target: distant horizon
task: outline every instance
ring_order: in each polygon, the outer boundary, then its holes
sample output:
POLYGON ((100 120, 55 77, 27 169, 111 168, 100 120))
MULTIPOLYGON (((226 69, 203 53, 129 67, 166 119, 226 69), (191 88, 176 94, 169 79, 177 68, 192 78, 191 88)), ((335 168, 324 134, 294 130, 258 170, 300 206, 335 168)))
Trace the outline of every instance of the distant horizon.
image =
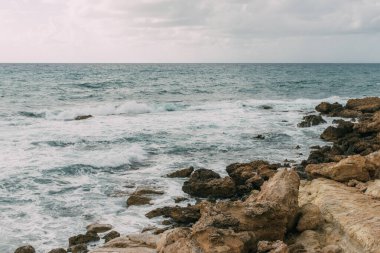
POLYGON ((0 64, 345 64, 349 65, 362 64, 380 64, 380 62, 0 62, 0 64))

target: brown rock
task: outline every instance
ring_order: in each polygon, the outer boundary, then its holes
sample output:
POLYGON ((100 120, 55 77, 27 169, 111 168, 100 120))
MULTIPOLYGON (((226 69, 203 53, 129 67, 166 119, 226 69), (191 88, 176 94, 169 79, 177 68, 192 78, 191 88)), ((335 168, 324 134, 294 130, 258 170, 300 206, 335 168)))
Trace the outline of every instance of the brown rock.
POLYGON ((179 170, 176 171, 168 174, 167 177, 174 178, 182 178, 189 177, 192 173, 194 170, 194 169, 191 165, 191 167, 179 170))
POLYGON ((333 104, 326 102, 321 102, 316 108, 315 107, 316 111, 323 113, 321 114, 335 114, 340 111, 343 110, 343 106, 341 104, 337 103, 333 103, 333 104))
POLYGON ((175 197, 174 202, 175 200, 175 204, 176 203, 182 202, 188 200, 188 198, 184 197, 175 197))
POLYGON ((162 216, 172 218, 174 222, 182 224, 188 224, 196 222, 200 217, 200 210, 199 206, 195 205, 196 206, 179 207, 181 206, 168 207, 158 208, 151 211, 146 214, 146 217, 151 218, 159 216, 162 216))
POLYGON ((120 233, 114 230, 112 231, 111 231, 102 237, 102 239, 104 239, 106 243, 109 241, 118 237, 120 237, 120 233))
POLYGON ((336 245, 328 245, 324 247, 321 252, 324 253, 342 253, 343 251, 341 247, 336 245))
POLYGON ((260 253, 287 253, 289 252, 288 247, 285 243, 279 240, 273 242, 265 241, 260 241, 258 244, 258 248, 257 252, 260 253))
POLYGON ((303 128, 306 127, 309 127, 321 124, 327 122, 319 115, 308 115, 303 117, 303 121, 296 126, 303 128))
POLYGON ((320 137, 325 140, 328 141, 334 141, 352 132, 354 124, 351 122, 347 121, 343 121, 339 123, 337 127, 330 126, 324 130, 320 137))
POLYGON ((80 234, 69 238, 69 247, 80 244, 84 244, 88 243, 92 241, 96 241, 100 240, 100 238, 96 233, 92 232, 88 232, 85 234, 80 234))
POLYGON ((75 116, 74 120, 82 120, 87 119, 93 117, 92 115, 81 115, 76 117, 75 116))
POLYGON ((127 200, 126 205, 127 203, 127 207, 134 205, 148 205, 152 199, 152 196, 155 195, 161 195, 165 192, 147 188, 146 189, 142 188, 144 189, 138 189, 130 195, 130 196, 127 200))
POLYGON ((67 253, 67 251, 65 249, 61 248, 57 248, 52 250, 51 250, 47 253, 67 253))
POLYGON ((364 134, 372 133, 376 133, 380 132, 380 111, 379 111, 375 113, 374 113, 371 117, 360 122, 354 126, 354 130, 355 128, 359 133, 364 134))
POLYGON ((230 197, 234 195, 236 190, 235 184, 230 177, 220 178, 219 174, 216 173, 210 170, 204 169, 200 169, 193 172, 193 173, 188 181, 184 182, 182 189, 184 192, 196 197, 221 198, 226 198, 230 197))
POLYGON ((299 232, 302 232, 306 230, 313 230, 317 229, 320 225, 322 221, 322 218, 321 213, 319 209, 316 205, 308 203, 301 207, 300 212, 300 218, 296 227, 299 232))
POLYGON ((376 180, 368 182, 365 192, 365 194, 370 196, 376 199, 380 200, 380 180, 376 180))
POLYGON ((359 111, 366 113, 372 113, 377 111, 380 110, 380 98, 376 97, 366 97, 368 98, 356 99, 350 99, 347 101, 346 108, 349 109, 359 111))
POLYGON ((108 224, 93 223, 93 224, 88 225, 86 228, 88 232, 103 233, 112 229, 112 225, 108 224))
POLYGON ((24 245, 26 246, 22 246, 16 249, 14 253, 34 253, 36 252, 34 248, 30 245, 24 245))
POLYGON ((88 252, 87 247, 87 245, 85 244, 79 244, 77 245, 71 246, 69 250, 73 253, 86 253, 88 252))

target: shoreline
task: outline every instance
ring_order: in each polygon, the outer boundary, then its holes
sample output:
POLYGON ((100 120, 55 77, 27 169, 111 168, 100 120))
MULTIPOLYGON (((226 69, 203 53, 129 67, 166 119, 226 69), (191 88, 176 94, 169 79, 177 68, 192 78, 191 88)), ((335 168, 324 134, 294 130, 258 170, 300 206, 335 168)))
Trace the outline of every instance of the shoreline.
MULTIPOLYGON (((187 168, 168 176, 190 178, 184 184, 183 191, 192 197, 206 199, 187 207, 174 206, 155 209, 146 215, 150 218, 160 216, 166 217, 167 230, 160 229, 152 230, 139 234, 123 236, 114 232, 108 238, 115 237, 101 247, 90 251, 94 253, 108 252, 270 252, 376 252, 380 249, 380 223, 380 182, 380 98, 364 98, 362 99, 350 99, 345 106, 335 103, 320 103, 315 110, 321 114, 314 117, 304 117, 304 123, 299 127, 310 127, 322 123, 323 117, 336 117, 349 120, 336 121, 337 126, 330 126, 321 134, 321 138, 332 143, 332 146, 314 147, 307 160, 291 168, 285 168, 284 164, 274 164, 264 161, 254 161, 250 163, 236 163, 226 167, 228 175, 223 178, 212 170, 187 168), (363 217, 352 215, 349 211, 359 213, 365 207, 363 217), (329 192, 335 192, 334 196, 329 196, 329 192), (363 229, 357 228, 359 224, 363 229)), ((87 244, 100 240, 97 230, 103 236, 105 225, 99 225, 103 230, 89 229, 87 233, 69 238, 72 253, 87 252, 87 244)), ((164 194, 154 189, 145 188, 134 192, 126 203, 146 205, 156 195, 164 194)), ((15 253, 29 253, 33 250, 20 247, 15 253)), ((62 248, 48 253, 61 253, 67 251, 62 248)))

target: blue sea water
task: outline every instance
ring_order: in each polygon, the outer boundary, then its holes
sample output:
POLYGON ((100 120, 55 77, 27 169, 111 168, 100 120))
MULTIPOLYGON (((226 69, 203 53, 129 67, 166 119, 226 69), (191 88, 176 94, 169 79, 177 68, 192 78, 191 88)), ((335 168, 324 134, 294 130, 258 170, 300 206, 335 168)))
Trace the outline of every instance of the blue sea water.
POLYGON ((147 226, 160 226, 160 219, 148 220, 143 214, 157 206, 174 205, 175 196, 186 196, 181 190, 183 179, 168 179, 163 176, 174 170, 188 166, 210 168, 225 175, 225 166, 233 162, 242 162, 257 159, 266 159, 273 162, 281 162, 286 159, 298 162, 307 157, 311 145, 324 144, 318 137, 326 125, 307 128, 297 128, 297 123, 321 101, 339 102, 343 103, 349 98, 368 96, 380 96, 380 64, 0 64, 0 252, 13 252, 16 247, 25 243, 33 244, 40 253, 58 247, 67 247, 67 238, 85 231, 85 226, 93 222, 111 223, 121 233, 137 232, 147 226), (154 199, 151 205, 126 207, 125 202, 129 194, 139 187, 154 187, 163 190, 165 194, 154 199), (94 117, 78 122, 75 117, 89 114, 94 117), (266 139, 254 138, 260 134, 266 139))

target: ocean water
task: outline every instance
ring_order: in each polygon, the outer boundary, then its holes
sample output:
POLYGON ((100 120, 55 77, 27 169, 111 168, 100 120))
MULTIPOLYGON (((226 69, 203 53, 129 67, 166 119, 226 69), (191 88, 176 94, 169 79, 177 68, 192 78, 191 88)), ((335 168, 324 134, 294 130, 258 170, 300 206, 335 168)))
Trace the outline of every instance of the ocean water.
POLYGON ((256 159, 264 159, 274 162, 282 162, 286 159, 298 162, 308 157, 309 146, 325 144, 318 137, 326 125, 307 128, 297 128, 297 124, 321 101, 339 102, 344 103, 348 98, 368 96, 380 96, 380 65, 376 64, 0 64, 0 252, 13 252, 17 246, 28 243, 36 247, 38 252, 44 252, 57 247, 67 247, 68 237, 85 231, 85 226, 93 222, 111 223, 121 233, 137 232, 147 226, 160 226, 160 218, 149 220, 143 214, 154 208, 165 205, 174 205, 175 196, 187 196, 181 190, 183 179, 170 179, 163 177, 166 173, 189 166, 210 168, 225 175, 225 166, 233 162, 245 162, 256 159), (125 200, 134 189, 147 186, 164 190, 165 194, 154 199, 151 205, 126 207, 125 200), (90 119, 78 121, 73 119, 79 115, 94 115, 90 119), (261 133, 266 139, 254 138, 261 133))

